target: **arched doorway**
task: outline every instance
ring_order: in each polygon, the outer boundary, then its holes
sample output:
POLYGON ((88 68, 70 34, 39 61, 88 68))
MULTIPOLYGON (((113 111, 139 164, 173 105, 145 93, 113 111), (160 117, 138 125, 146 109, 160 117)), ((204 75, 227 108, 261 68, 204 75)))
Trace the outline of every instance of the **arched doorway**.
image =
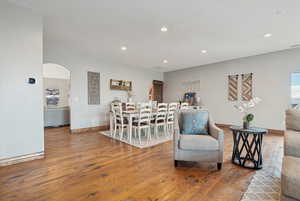
POLYGON ((70 84, 71 74, 69 70, 63 66, 57 64, 51 63, 47 63, 43 65, 43 72, 44 94, 43 92, 44 100, 44 127, 51 127, 70 126, 70 104, 69 100, 70 94, 70 84))

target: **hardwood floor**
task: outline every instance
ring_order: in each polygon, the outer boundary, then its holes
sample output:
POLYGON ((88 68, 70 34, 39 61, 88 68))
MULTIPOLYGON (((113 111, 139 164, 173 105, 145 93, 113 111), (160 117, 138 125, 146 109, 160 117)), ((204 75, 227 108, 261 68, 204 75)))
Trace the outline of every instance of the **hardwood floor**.
MULTIPOLYGON (((0 201, 118 201, 239 201, 255 171, 238 167, 230 163, 232 147, 232 135, 227 129, 225 136, 225 160, 222 171, 217 171, 216 164, 181 163, 179 168, 174 168, 172 154, 172 143, 168 142, 151 148, 139 149, 103 136, 96 132, 92 132, 84 134, 69 134, 68 128, 45 129, 45 159, 38 160, 0 168, 0 201)), ((283 147, 283 136, 268 134, 264 139, 264 168, 270 169, 275 175, 280 175, 281 162, 283 147)))

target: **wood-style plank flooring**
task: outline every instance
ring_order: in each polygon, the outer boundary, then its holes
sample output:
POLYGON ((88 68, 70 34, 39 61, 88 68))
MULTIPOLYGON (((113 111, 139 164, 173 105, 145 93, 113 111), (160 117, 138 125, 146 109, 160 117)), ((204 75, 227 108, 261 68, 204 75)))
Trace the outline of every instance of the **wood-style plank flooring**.
MULTIPOLYGON (((225 160, 222 171, 217 171, 215 164, 181 163, 179 168, 174 168, 172 154, 172 143, 168 142, 151 148, 143 149, 134 148, 129 145, 116 141, 101 135, 97 131, 83 134, 69 134, 69 128, 60 128, 46 129, 45 136, 45 159, 28 162, 0 168, 0 201, 129 201, 239 201, 255 171, 238 167, 230 162, 232 147, 232 134, 227 129, 225 136, 225 160)), ((283 146, 283 136, 268 134, 264 139, 264 166, 279 176, 281 165, 283 146)))

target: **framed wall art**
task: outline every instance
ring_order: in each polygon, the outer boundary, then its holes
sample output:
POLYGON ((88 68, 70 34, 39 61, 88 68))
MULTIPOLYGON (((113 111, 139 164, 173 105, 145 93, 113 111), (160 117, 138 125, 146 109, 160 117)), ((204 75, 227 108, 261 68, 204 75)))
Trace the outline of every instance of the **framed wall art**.
POLYGON ((132 81, 122 80, 117 80, 111 79, 110 82, 110 89, 115 90, 121 90, 128 91, 132 91, 132 81))

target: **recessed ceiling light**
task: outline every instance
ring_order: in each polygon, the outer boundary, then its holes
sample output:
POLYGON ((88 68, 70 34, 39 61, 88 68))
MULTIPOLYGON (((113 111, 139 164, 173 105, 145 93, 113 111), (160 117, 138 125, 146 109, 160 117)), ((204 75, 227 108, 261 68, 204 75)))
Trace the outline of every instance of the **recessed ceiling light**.
POLYGON ((122 51, 126 51, 127 49, 127 47, 126 46, 122 46, 121 49, 122 51))
POLYGON ((206 52, 207 54, 207 50, 201 50, 201 53, 205 54, 206 52))
POLYGON ((167 32, 168 30, 166 26, 163 26, 161 29, 162 32, 167 32))
POLYGON ((272 34, 271 33, 267 33, 263 35, 265 36, 263 37, 268 38, 272 36, 272 34))
POLYGON ((163 62, 163 63, 167 64, 165 63, 168 63, 168 60, 164 59, 163 62))

